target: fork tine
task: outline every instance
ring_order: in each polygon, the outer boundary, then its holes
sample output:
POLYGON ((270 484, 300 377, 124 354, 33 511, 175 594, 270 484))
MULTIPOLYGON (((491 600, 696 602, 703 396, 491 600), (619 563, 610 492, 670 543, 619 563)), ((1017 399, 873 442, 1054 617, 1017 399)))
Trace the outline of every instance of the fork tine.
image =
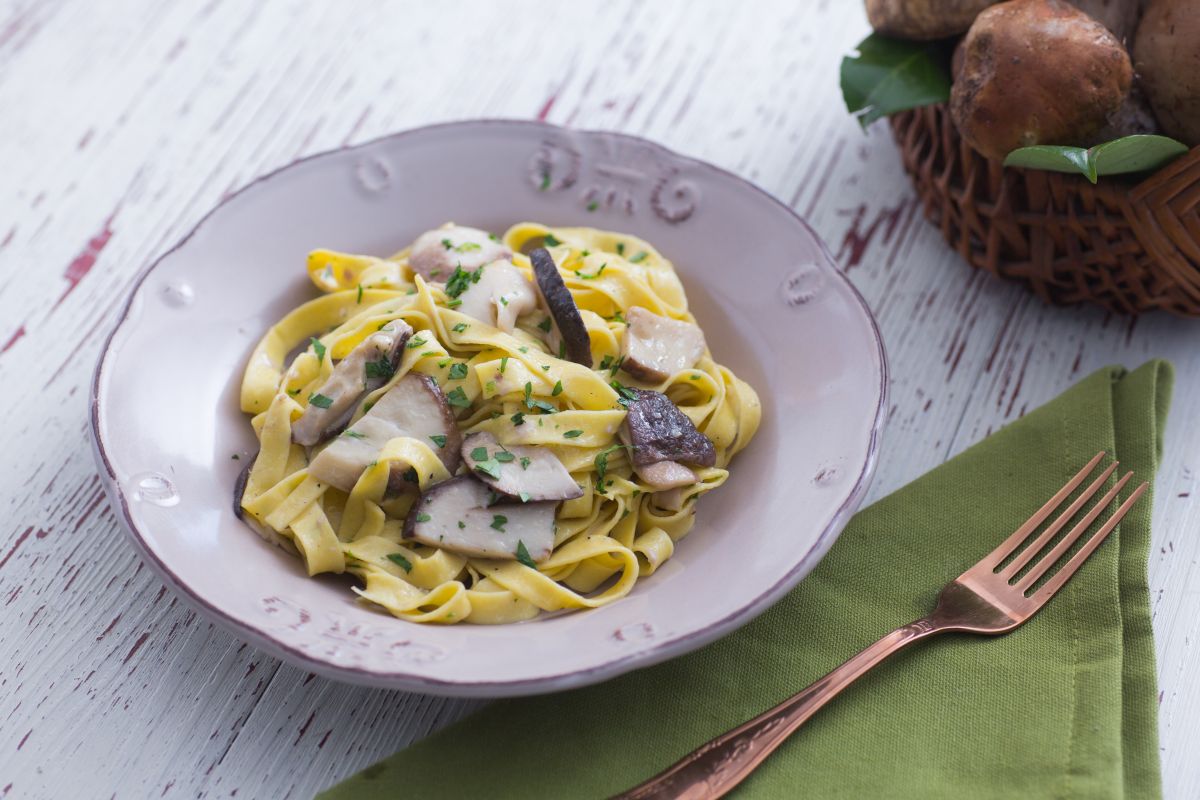
POLYGON ((1100 545, 1140 498, 1149 486, 1148 482, 1142 482, 1122 504, 1113 515, 1079 551, 1049 580, 1029 598, 1039 605, 1044 603, 1060 589, 1069 580, 1082 564, 1100 545))
POLYGON ((1006 580, 1010 580, 1019 573, 1022 568, 1032 560, 1066 523, 1073 519, 1080 509, 1104 484, 1117 468, 1119 462, 1112 462, 1083 492, 1073 503, 1048 526, 1044 532, 999 573, 1006 580))
POLYGON ((1117 482, 1067 534, 1013 586, 1023 593, 1033 585, 1069 550, 1105 509, 1109 506, 1132 477, 1134 473, 1128 472, 1117 482))
POLYGON ((1083 481, 1106 455, 1106 451, 1101 451, 1076 475, 1032 516, 994 550, 982 559, 976 566, 993 570, 1009 556, 1036 528, 1042 524, 1083 481))

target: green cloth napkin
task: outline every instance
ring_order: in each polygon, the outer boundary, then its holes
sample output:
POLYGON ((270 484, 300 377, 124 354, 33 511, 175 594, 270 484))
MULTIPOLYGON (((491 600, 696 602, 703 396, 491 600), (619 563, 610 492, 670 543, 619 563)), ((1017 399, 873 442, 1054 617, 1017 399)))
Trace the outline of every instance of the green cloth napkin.
MULTIPOLYGON (((558 694, 500 701, 324 792, 322 798, 603 798, 640 782, 702 743, 794 693, 888 631, 930 611, 939 588, 993 548, 1102 448, 1143 479, 1152 479, 1158 466, 1173 374, 1170 364, 1156 360, 1133 372, 1107 367, 923 477, 858 514, 814 572, 778 604, 742 629, 694 653, 590 687, 558 694)), ((868 673, 812 719, 733 794, 744 798, 1147 798, 1160 796, 1153 647, 1146 576, 1152 502, 1145 498, 1050 605, 1022 628, 1002 638, 945 635, 910 648, 868 673)))

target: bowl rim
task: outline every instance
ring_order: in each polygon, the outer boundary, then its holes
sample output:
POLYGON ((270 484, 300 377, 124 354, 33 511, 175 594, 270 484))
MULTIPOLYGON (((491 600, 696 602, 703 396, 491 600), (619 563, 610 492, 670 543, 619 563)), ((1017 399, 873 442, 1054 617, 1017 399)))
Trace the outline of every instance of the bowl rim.
POLYGON ((128 291, 128 297, 105 339, 93 373, 89 391, 89 425, 92 448, 106 492, 124 530, 144 559, 166 584, 203 615, 221 624, 235 635, 278 658, 327 677, 356 684, 439 695, 497 697, 559 691, 602 681, 639 667, 646 667, 691 651, 736 630, 765 611, 806 576, 827 551, 863 500, 875 471, 889 392, 890 367, 878 323, 861 293, 841 270, 825 242, 796 211, 759 185, 731 171, 640 136, 617 131, 573 128, 537 120, 497 117, 445 121, 401 130, 351 145, 344 145, 302 157, 262 174, 222 198, 174 244, 141 269, 128 291), (172 569, 152 551, 135 521, 106 450, 100 428, 100 393, 102 377, 114 338, 129 321, 129 314, 145 281, 161 263, 187 244, 221 208, 239 195, 300 164, 337 153, 345 153, 443 129, 465 127, 524 127, 546 132, 568 132, 573 135, 613 137, 643 147, 702 172, 741 183, 781 209, 808 232, 828 262, 821 269, 836 276, 865 316, 878 357, 878 397, 862 468, 833 516, 803 556, 777 581, 752 600, 705 627, 662 639, 638 651, 605 659, 593 665, 561 674, 508 680, 476 681, 446 680, 413 673, 401 668, 382 670, 350 665, 335 665, 277 640, 267 631, 224 612, 178 578, 172 569))

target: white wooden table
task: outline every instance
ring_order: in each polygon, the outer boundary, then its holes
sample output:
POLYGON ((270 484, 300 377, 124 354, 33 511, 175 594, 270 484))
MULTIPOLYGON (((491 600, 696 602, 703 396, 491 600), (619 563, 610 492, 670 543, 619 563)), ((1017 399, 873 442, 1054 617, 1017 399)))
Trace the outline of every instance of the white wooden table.
POLYGON ((628 131, 724 166, 759 183, 809 218, 878 315, 893 369, 892 404, 873 499, 909 481, 1101 366, 1168 356, 1179 370, 1165 462, 1158 478, 1150 575, 1159 662, 1163 774, 1168 798, 1200 798, 1200 535, 1200 492, 1192 459, 1200 452, 1200 430, 1190 418, 1200 399, 1200 324, 1154 315, 1133 321, 1088 308, 1056 309, 965 266, 923 221, 884 124, 864 136, 843 110, 835 82, 839 58, 868 30, 859 3, 849 0, 785 0, 750 3, 618 0, 432 3, 260 1, 0 0, 0 390, 5 411, 0 433, 0 797, 307 797, 467 712, 472 703, 339 685, 282 664, 198 618, 141 565, 103 498, 87 442, 86 395, 100 343, 138 270, 190 229, 213 204, 255 176, 306 155, 429 122, 483 116, 536 117, 574 126, 628 131))

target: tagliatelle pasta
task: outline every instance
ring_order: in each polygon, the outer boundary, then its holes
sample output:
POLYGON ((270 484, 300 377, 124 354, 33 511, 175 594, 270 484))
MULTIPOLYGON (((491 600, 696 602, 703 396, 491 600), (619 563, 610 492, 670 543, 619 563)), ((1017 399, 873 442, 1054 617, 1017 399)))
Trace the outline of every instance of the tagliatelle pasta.
MULTIPOLYGON (((249 415, 261 448, 245 477, 240 509, 259 532, 301 556, 310 574, 351 573, 361 600, 412 622, 506 623, 529 619, 543 612, 596 607, 615 601, 663 564, 694 524, 697 498, 724 483, 731 458, 749 443, 760 423, 760 401, 752 388, 713 360, 696 328, 693 352, 667 353, 666 367, 621 360, 631 351, 630 311, 649 321, 645 337, 678 321, 696 326, 672 264, 645 241, 619 233, 521 223, 493 241, 442 239, 448 259, 493 249, 521 275, 503 273, 494 262, 446 274, 422 261, 415 245, 387 259, 315 250, 309 258, 309 275, 323 295, 294 309, 267 332, 248 360, 241 388, 241 407, 249 415), (427 522, 430 499, 456 475, 486 481, 493 527, 513 553, 431 544, 411 518, 427 522), (399 435, 371 445, 371 409, 412 374, 444 401, 454 428, 446 435, 399 435), (354 376, 355 402, 329 438, 309 447, 296 442, 296 421, 334 402, 320 393, 346 379, 337 366, 382 336, 411 329, 392 365, 366 360, 366 376, 354 376), (530 498, 524 490, 501 496, 504 475, 518 483, 534 455, 549 453, 548 468, 564 468, 576 486, 552 499, 553 534, 536 564, 526 544, 535 538, 511 527, 530 498), (631 404, 645 397, 664 404, 666 397, 715 456, 680 465, 665 457, 643 464, 649 448, 637 443, 631 404), (544 245, 586 328, 592 364, 569 361, 560 321, 542 291, 527 251, 544 245), (318 455, 335 446, 347 451, 352 478, 339 487, 319 466, 318 455), (453 458, 447 452, 462 434, 498 448, 453 458), (493 286, 491 295, 463 291, 476 284, 493 286), (494 302, 484 314, 478 296, 494 302)), ((650 339, 648 352, 674 347, 650 339)))

